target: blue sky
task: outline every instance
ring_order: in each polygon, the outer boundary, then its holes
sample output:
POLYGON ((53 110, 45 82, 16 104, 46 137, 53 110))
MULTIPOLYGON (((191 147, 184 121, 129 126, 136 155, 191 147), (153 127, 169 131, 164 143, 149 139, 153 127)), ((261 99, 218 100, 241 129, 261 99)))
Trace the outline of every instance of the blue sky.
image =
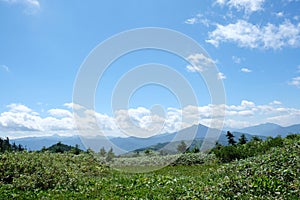
MULTIPOLYGON (((300 0, 247 0, 159 1, 93 1, 29 0, 0 0, 0 82, 1 95, 0 102, 0 136, 11 136, 16 137, 47 134, 57 132, 64 134, 74 134, 75 128, 72 117, 72 103, 73 85, 81 65, 92 49, 105 40, 114 35, 127 30, 146 27, 160 27, 178 31, 192 38, 205 49, 220 71, 219 77, 223 82, 226 93, 226 110, 225 127, 238 128, 268 122, 277 123, 284 126, 300 123, 300 59, 300 0)), ((209 125, 210 97, 204 82, 195 69, 187 68, 187 62, 170 53, 154 50, 144 50, 125 55, 113 63, 99 84, 96 93, 95 107, 100 127, 116 135, 116 123, 125 123, 122 117, 113 112, 110 105, 112 90, 119 79, 131 69, 146 63, 160 63, 173 67, 188 80, 197 94, 199 105, 182 108, 174 95, 165 88, 154 85, 146 86, 135 92, 129 101, 129 116, 141 127, 149 128, 148 116, 152 106, 158 104, 164 109, 166 119, 157 119, 167 124, 163 131, 171 132, 193 124, 180 124, 180 113, 185 112, 197 117, 198 122, 209 125)))

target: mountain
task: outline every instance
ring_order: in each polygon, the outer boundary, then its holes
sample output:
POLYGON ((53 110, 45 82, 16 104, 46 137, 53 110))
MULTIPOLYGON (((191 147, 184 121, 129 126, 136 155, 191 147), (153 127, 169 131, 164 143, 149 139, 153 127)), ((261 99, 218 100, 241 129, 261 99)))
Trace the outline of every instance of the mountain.
MULTIPOLYGON (((183 140, 192 145, 196 142, 198 145, 203 143, 202 148, 203 150, 211 148, 214 145, 218 137, 218 142, 223 145, 227 145, 226 131, 220 131, 216 129, 206 127, 206 126, 199 124, 200 125, 195 125, 173 133, 166 133, 145 138, 133 137, 111 137, 107 138, 103 136, 84 137, 78 136, 63 137, 57 135, 45 137, 37 137, 23 138, 12 140, 11 141, 24 146, 29 150, 40 150, 43 146, 48 147, 59 142, 69 145, 74 146, 78 144, 81 149, 85 150, 90 148, 97 152, 103 147, 107 150, 112 147, 116 154, 122 154, 139 149, 144 149, 148 148, 161 149, 162 146, 169 145, 165 148, 172 150, 177 149, 173 146, 177 146, 178 142, 183 140), (204 136, 208 134, 207 138, 204 136)), ((238 138, 244 133, 249 141, 254 135, 259 136, 264 139, 268 136, 276 137, 279 133, 283 138, 290 133, 300 133, 300 124, 287 127, 282 127, 276 124, 268 123, 237 130, 231 132, 235 135, 235 140, 238 141, 238 138)))
MULTIPOLYGON (((177 146, 180 144, 181 140, 180 141, 176 140, 177 141, 167 142, 161 143, 161 142, 145 147, 137 149, 136 149, 132 152, 141 152, 147 149, 149 149, 155 151, 159 151, 163 149, 165 152, 170 153, 176 153, 177 151, 177 146), (168 147, 166 148, 164 148, 164 147, 168 145, 168 147)), ((196 147, 198 147, 200 150, 203 143, 204 137, 196 137, 191 143, 189 148, 192 149, 196 147)), ((235 141, 239 141, 238 140, 241 136, 243 134, 245 135, 248 141, 249 141, 255 136, 250 134, 237 132, 232 132, 234 136, 235 141)), ((222 131, 219 138, 218 139, 218 143, 225 146, 226 145, 228 145, 228 140, 224 131, 222 131)), ((209 141, 209 143, 208 143, 210 147, 215 145, 215 141, 209 141)), ((263 136, 256 136, 263 140, 264 140, 267 138, 263 136)))
POLYGON ((279 135, 283 136, 281 137, 285 137, 290 133, 300 133, 300 124, 298 124, 286 127, 283 127, 277 124, 271 123, 264 123, 266 124, 262 124, 245 128, 237 130, 240 132, 246 133, 254 135, 268 136, 275 137, 279 135))
POLYGON ((211 129, 203 125, 199 124, 198 126, 196 125, 186 128, 177 132, 171 133, 167 133, 154 136, 146 138, 131 137, 125 138, 119 138, 121 137, 109 139, 111 142, 122 149, 126 151, 132 151, 138 149, 142 149, 151 146, 156 145, 159 143, 166 143, 182 141, 182 140, 189 141, 190 144, 192 140, 197 139, 203 139, 207 133, 209 134, 208 139, 208 140, 212 141, 206 143, 207 146, 211 146, 211 142, 214 144, 215 144, 216 140, 212 138, 216 138, 220 135, 220 131, 216 129, 211 129))
POLYGON ((35 151, 36 150, 40 150, 44 147, 48 148, 49 147, 59 142, 60 142, 67 145, 74 146, 77 144, 79 145, 80 149, 85 150, 87 150, 86 149, 81 140, 79 136, 66 136, 68 137, 56 135, 51 135, 53 136, 34 137, 27 137, 23 138, 13 139, 9 140, 13 143, 14 141, 16 144, 20 144, 24 147, 29 150, 35 151))
MULTIPOLYGON (((199 124, 198 126, 196 125, 187 128, 173 133, 166 133, 153 136, 147 138, 131 137, 119 137, 107 138, 103 136, 84 137, 76 136, 65 137, 57 135, 42 137, 31 137, 15 139, 11 141, 17 144, 21 144, 29 150, 39 150, 46 146, 46 148, 59 142, 63 143, 63 144, 75 146, 77 143, 83 151, 88 147, 96 151, 103 147, 108 150, 111 146, 116 154, 119 154, 126 153, 126 152, 155 145, 159 143, 165 143, 176 142, 184 140, 193 140, 194 138, 203 139, 208 131, 210 135, 208 138, 212 138, 213 136, 217 136, 221 132, 216 129, 210 129, 203 125, 199 124)), ((216 141, 211 141, 214 143, 216 141)))

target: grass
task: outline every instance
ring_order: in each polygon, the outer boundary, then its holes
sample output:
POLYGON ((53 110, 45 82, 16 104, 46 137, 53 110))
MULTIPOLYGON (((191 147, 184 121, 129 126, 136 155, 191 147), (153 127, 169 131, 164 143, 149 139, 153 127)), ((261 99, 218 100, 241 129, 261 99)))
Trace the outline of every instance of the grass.
MULTIPOLYGON (((280 147, 274 147, 264 154, 224 164, 217 162, 213 162, 212 158, 207 159, 210 161, 202 164, 184 166, 184 165, 167 166, 158 170, 146 173, 130 173, 99 165, 99 162, 88 154, 75 155, 71 154, 29 153, 25 152, 1 154, 0 175, 0 199, 300 199, 300 136, 292 139, 284 139, 284 145, 280 147), (11 181, 7 180, 9 173, 14 177, 11 181), (50 182, 54 184, 45 184, 50 182)), ((136 167, 125 166, 127 171, 135 172, 144 169, 149 172, 149 166, 140 166, 139 170, 136 167)))

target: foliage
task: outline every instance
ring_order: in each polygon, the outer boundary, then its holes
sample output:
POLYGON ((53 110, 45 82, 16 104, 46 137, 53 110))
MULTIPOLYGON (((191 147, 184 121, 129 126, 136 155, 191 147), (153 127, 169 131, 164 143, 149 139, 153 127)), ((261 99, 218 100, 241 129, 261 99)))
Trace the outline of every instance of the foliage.
MULTIPOLYGON (((241 148, 253 143, 251 147, 260 149, 261 153, 255 156, 225 164, 215 163, 213 154, 203 154, 203 163, 189 166, 185 165, 168 166, 157 171, 149 173, 126 173, 113 170, 99 164, 97 160, 88 153, 76 155, 70 153, 54 154, 47 152, 38 153, 18 152, 7 152, 1 155, 0 166, 0 199, 300 199, 300 136, 291 136, 286 139, 278 138, 270 139, 264 142, 258 141, 251 141, 243 145, 234 145, 241 148)), ((113 158, 115 164, 120 159, 157 159, 157 156, 142 156, 134 158, 113 158)), ((183 159, 191 159, 198 154, 182 154, 183 159)))
POLYGON ((9 199, 14 195, 13 190, 22 191, 36 191, 59 190, 77 190, 88 181, 91 176, 98 176, 106 172, 107 168, 99 164, 92 155, 84 154, 77 155, 71 154, 55 154, 47 152, 40 153, 36 152, 21 152, 19 153, 5 153, 0 156, 0 185, 5 184, 6 188, 12 190, 7 199, 9 199))
POLYGON ((244 159, 250 157, 263 154, 267 151, 271 149, 273 147, 281 147, 283 144, 283 139, 279 136, 275 138, 270 138, 265 141, 255 139, 245 144, 238 143, 237 145, 227 146, 221 146, 219 145, 214 148, 211 152, 215 154, 217 158, 219 158, 221 162, 230 162, 234 160, 244 159))
POLYGON ((42 151, 48 151, 52 153, 58 153, 71 152, 77 155, 80 153, 84 152, 83 151, 79 149, 79 145, 75 145, 75 147, 69 145, 63 144, 60 142, 57 143, 47 148, 43 148, 42 151))
POLYGON ((118 168, 127 167, 132 167, 132 168, 141 166, 145 167, 158 166, 165 166, 169 165, 176 166, 180 165, 184 166, 197 165, 205 163, 215 162, 216 160, 214 155, 209 155, 205 153, 200 152, 198 153, 176 154, 172 155, 153 155, 149 156, 129 157, 130 158, 124 157, 113 158, 113 163, 107 163, 114 167, 118 168))
POLYGON ((229 131, 228 130, 226 136, 228 139, 228 144, 231 145, 235 145, 236 143, 236 141, 234 139, 234 135, 229 131))
POLYGON ((239 139, 238 144, 242 145, 247 143, 247 139, 245 135, 246 134, 242 134, 239 139))
POLYGON ((108 162, 112 161, 115 156, 114 151, 113 153, 113 148, 109 148, 111 149, 107 152, 106 161, 108 162))
POLYGON ((187 148, 187 146, 185 142, 183 141, 181 141, 181 142, 177 147, 178 152, 181 153, 185 152, 187 148))
POLYGON ((23 146, 19 144, 20 145, 16 145, 15 142, 12 144, 11 145, 8 137, 5 139, 0 138, 0 152, 3 152, 1 153, 8 151, 23 151, 26 149, 24 148, 23 147, 23 146))
POLYGON ((151 150, 149 149, 147 149, 144 151, 145 155, 149 156, 151 152, 151 150))
POLYGON ((103 157, 105 157, 106 153, 107 153, 104 147, 102 147, 99 152, 99 155, 103 157))
POLYGON ((202 153, 195 153, 181 154, 180 157, 170 164, 172 166, 179 166, 177 165, 185 166, 198 165, 206 163, 214 162, 215 161, 215 157, 214 155, 210 155, 200 152, 202 153))

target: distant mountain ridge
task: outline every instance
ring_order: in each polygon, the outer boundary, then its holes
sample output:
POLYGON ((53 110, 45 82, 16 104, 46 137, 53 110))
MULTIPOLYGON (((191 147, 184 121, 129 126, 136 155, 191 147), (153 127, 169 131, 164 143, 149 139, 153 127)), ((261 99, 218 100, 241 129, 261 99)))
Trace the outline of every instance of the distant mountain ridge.
POLYGON ((258 125, 254 126, 248 127, 242 129, 238 129, 237 131, 254 135, 268 136, 275 137, 278 135, 282 135, 280 136, 285 137, 290 133, 300 133, 300 124, 290 125, 292 126, 283 127, 277 124, 271 123, 267 123, 258 125))
MULTIPOLYGON (((59 142, 69 145, 74 146, 78 144, 81 149, 86 150, 87 146, 96 151, 103 147, 106 149, 113 148, 116 154, 120 154, 136 150, 137 149, 142 149, 161 144, 165 144, 173 142, 175 144, 182 140, 187 140, 187 138, 194 138, 197 143, 202 142, 208 130, 211 135, 207 137, 209 141, 205 144, 210 147, 216 143, 212 136, 216 136, 220 135, 218 139, 219 144, 227 145, 226 130, 221 131, 216 129, 206 127, 206 126, 199 124, 184 129, 174 133, 166 133, 145 138, 131 137, 124 138, 120 137, 113 137, 108 139, 103 136, 96 136, 88 138, 84 138, 77 135, 66 137, 56 135, 45 137, 38 137, 22 138, 11 140, 17 144, 21 144, 29 150, 39 150, 44 147, 48 147, 59 142)), ((247 139, 250 140, 255 135, 265 138, 269 136, 275 137, 280 134, 283 138, 290 133, 300 133, 300 124, 286 127, 283 127, 276 124, 268 123, 236 130, 229 130, 234 134, 236 142, 242 134, 245 134, 247 139)))
POLYGON ((40 150, 44 147, 48 148, 49 147, 59 142, 61 142, 64 144, 72 146, 79 145, 79 148, 83 150, 87 150, 86 149, 79 136, 78 135, 70 136, 66 136, 52 135, 52 136, 32 137, 26 137, 24 138, 12 139, 9 141, 14 142, 17 144, 20 144, 28 150, 33 150, 31 151, 40 150))

